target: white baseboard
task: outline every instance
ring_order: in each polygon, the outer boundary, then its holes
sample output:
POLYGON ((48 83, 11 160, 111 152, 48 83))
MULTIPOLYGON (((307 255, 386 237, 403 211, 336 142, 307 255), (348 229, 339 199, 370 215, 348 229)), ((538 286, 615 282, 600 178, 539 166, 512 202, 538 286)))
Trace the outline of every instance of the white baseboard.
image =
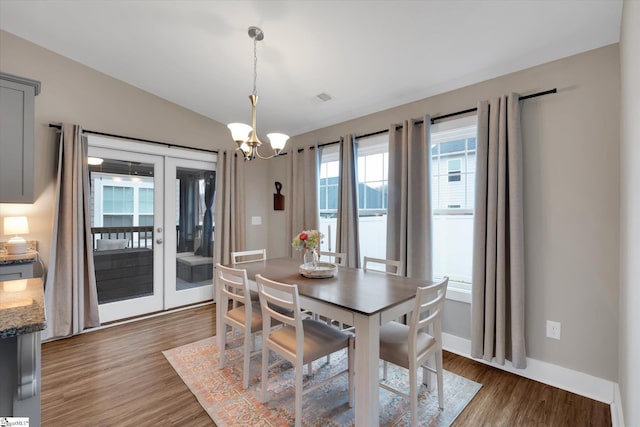
MULTIPOLYGON (((540 382, 611 405, 619 402, 619 390, 617 402, 614 398, 614 389, 617 389, 617 383, 563 367, 527 357, 527 369, 517 369, 513 367, 510 361, 506 361, 504 366, 494 362, 488 362, 482 359, 472 358, 473 360, 540 382)), ((458 337, 454 335, 443 333, 443 349, 470 359, 470 340, 458 337)))
POLYGON ((616 382, 614 389, 614 399, 610 406, 611 406, 611 411, 612 427, 624 427, 624 421, 621 396, 619 386, 616 382))

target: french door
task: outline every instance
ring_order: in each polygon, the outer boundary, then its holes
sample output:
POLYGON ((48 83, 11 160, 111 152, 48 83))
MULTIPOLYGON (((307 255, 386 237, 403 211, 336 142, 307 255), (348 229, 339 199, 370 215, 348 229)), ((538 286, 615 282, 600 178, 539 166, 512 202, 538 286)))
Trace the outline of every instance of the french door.
POLYGON ((98 136, 90 135, 88 157, 101 159, 101 164, 90 165, 91 185, 91 224, 100 318, 101 323, 157 312, 185 305, 213 299, 213 194, 215 183, 215 155, 191 150, 184 150, 98 136))

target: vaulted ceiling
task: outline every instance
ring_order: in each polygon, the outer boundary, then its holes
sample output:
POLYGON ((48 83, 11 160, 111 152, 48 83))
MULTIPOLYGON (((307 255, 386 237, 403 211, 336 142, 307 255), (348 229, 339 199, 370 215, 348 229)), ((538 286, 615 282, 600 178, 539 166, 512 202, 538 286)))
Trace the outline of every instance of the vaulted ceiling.
POLYGON ((253 85, 253 43, 247 34, 248 26, 259 26, 266 36, 257 46, 257 78, 259 131, 285 132, 292 136, 609 44, 619 41, 622 0, 563 0, 339 1, 89 0, 0 0, 0 28, 83 64, 222 123, 250 120, 249 96, 253 85), (322 102, 319 94, 328 94, 332 99, 322 102))

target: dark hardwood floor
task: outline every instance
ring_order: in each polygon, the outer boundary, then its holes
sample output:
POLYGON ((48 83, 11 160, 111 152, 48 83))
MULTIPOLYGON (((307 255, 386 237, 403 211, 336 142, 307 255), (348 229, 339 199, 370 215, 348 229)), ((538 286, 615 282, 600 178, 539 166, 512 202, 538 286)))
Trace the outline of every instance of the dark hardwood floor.
MULTIPOLYGON (((214 426, 212 421, 163 356, 162 351, 215 335, 215 304, 143 320, 44 344, 42 350, 42 413, 43 427, 100 426, 214 426)), ((444 367, 448 370, 483 384, 479 392, 455 422, 453 426, 611 426, 610 410, 608 405, 502 371, 451 353, 445 353, 444 367)))

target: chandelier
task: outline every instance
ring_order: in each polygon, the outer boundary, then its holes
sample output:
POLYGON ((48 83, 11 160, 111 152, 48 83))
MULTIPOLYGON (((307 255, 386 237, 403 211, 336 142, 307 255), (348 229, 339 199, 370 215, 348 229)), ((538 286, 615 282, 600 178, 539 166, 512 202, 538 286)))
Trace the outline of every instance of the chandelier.
POLYGON ((257 41, 264 40, 264 33, 260 28, 253 26, 248 28, 248 34, 254 43, 254 61, 253 92, 249 97, 252 108, 252 126, 242 123, 231 123, 227 125, 231 132, 233 140, 238 144, 237 150, 242 151, 245 160, 251 160, 257 157, 263 159, 268 159, 277 156, 284 148, 289 136, 281 133, 271 133, 267 134, 272 150, 273 148, 274 154, 267 156, 261 155, 258 150, 262 143, 257 135, 256 122, 256 106, 258 101, 258 97, 256 89, 257 71, 257 56, 256 51, 257 41))

